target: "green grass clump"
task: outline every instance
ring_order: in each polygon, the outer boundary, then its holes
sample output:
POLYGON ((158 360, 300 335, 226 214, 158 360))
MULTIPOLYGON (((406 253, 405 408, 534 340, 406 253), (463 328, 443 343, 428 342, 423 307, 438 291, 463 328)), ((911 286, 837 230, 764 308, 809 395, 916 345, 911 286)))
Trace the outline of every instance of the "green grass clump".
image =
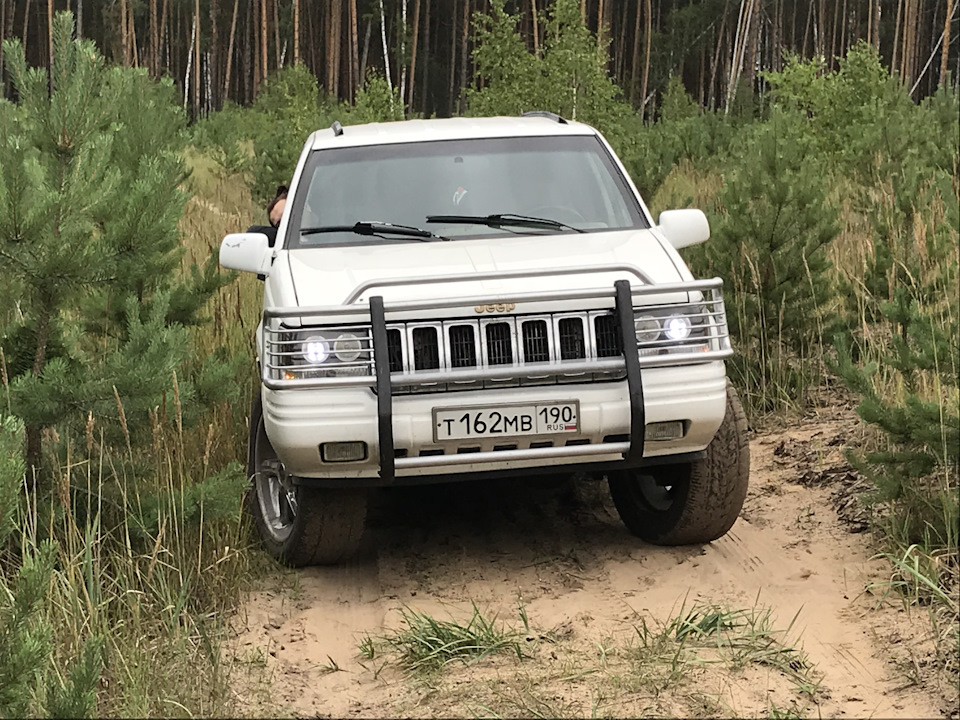
MULTIPOLYGON (((464 624, 451 620, 439 620, 425 612, 409 608, 400 608, 402 627, 384 638, 385 644, 397 655, 400 665, 411 672, 435 672, 453 661, 474 662, 491 655, 503 653, 514 654, 519 660, 524 657, 519 640, 520 636, 518 632, 498 624, 495 616, 487 618, 474 603, 472 617, 464 624)), ((360 650, 372 658, 372 645, 362 640, 360 650)))
POLYGON ((803 651, 788 640, 796 620, 796 615, 785 629, 775 629, 770 609, 757 606, 745 609, 733 609, 722 605, 697 603, 688 609, 684 606, 668 621, 648 623, 645 618, 636 626, 637 642, 631 651, 635 664, 635 686, 657 695, 667 688, 680 685, 687 677, 690 668, 703 663, 721 662, 736 669, 751 665, 768 667, 781 673, 790 680, 797 692, 809 699, 815 698, 820 688, 821 677, 803 651))

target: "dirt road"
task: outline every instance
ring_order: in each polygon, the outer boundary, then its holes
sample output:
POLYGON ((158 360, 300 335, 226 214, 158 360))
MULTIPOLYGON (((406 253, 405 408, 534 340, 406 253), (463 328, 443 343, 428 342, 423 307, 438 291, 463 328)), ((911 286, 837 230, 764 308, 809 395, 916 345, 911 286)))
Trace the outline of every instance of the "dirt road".
POLYGON ((841 491, 853 478, 845 473, 840 447, 851 423, 842 418, 759 435, 752 440, 751 489, 741 518, 727 536, 705 547, 663 548, 646 545, 628 534, 615 515, 604 484, 495 483, 383 491, 374 498, 363 553, 349 568, 309 569, 286 577, 292 587, 255 592, 238 619, 234 663, 238 692, 249 711, 325 717, 667 716, 812 717, 942 717, 956 713, 956 697, 924 680, 922 669, 930 650, 929 625, 919 612, 908 613, 893 593, 883 596, 889 572, 860 525, 839 519, 836 507, 850 520, 849 498, 841 491), (471 664, 454 663, 427 677, 406 674, 389 654, 362 658, 358 643, 398 628, 402 606, 443 619, 468 620, 475 606, 518 634, 525 659, 499 654, 471 664), (753 620, 728 647, 679 643, 665 629, 671 620, 704 606, 742 612, 753 620), (768 662, 773 637, 785 662, 768 662), (521 605, 530 626, 521 624, 521 605))

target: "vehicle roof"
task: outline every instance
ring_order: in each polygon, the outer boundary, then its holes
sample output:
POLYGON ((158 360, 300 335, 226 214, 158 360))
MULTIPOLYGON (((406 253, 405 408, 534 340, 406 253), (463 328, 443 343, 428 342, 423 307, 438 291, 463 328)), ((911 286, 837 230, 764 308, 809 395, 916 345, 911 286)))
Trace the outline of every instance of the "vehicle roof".
POLYGON ((340 136, 335 135, 332 128, 317 130, 307 140, 313 150, 335 147, 421 142, 499 137, 523 137, 593 135, 597 134, 593 128, 585 124, 568 121, 562 123, 549 117, 530 116, 526 117, 494 117, 472 118, 461 117, 441 119, 413 120, 345 126, 340 136))

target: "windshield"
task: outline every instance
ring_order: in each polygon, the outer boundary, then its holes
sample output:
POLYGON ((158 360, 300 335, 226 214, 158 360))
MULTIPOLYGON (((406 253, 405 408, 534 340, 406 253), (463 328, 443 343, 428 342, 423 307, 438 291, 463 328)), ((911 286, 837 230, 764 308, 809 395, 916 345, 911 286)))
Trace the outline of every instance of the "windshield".
POLYGON ((459 240, 483 237, 647 228, 639 205, 599 139, 594 136, 556 136, 481 139, 364 146, 314 151, 308 159, 301 184, 294 199, 287 248, 411 241, 400 232, 376 233, 351 230, 360 222, 365 228, 389 225, 425 230, 443 240, 459 240))

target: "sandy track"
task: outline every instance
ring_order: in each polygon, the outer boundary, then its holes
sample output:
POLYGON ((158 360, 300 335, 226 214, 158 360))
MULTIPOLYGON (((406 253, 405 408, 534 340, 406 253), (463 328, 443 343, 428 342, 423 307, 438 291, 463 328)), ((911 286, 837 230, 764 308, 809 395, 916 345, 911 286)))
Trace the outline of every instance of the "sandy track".
POLYGON ((369 528, 360 557, 348 567, 309 569, 293 575, 293 589, 255 592, 238 618, 235 657, 240 697, 251 713, 275 712, 329 717, 470 716, 490 714, 490 702, 515 699, 495 712, 505 715, 550 714, 628 716, 643 714, 769 716, 773 696, 781 708, 789 695, 780 676, 751 669, 693 676, 692 683, 651 695, 624 686, 605 648, 627 648, 641 619, 664 621, 698 601, 738 608, 769 607, 779 628, 792 627, 791 638, 803 647, 823 684, 813 700, 805 703, 805 715, 829 717, 941 717, 955 712, 955 699, 911 680, 910 670, 930 652, 926 621, 864 587, 885 581, 885 564, 873 559, 869 534, 854 534, 833 509, 836 486, 810 487, 810 479, 829 480, 842 459, 837 448, 848 424, 834 421, 756 437, 752 442, 751 490, 740 520, 726 537, 704 547, 664 548, 647 545, 628 534, 614 514, 604 483, 501 482, 382 491, 373 498, 369 528), (525 662, 500 658, 444 671, 445 678, 426 686, 379 662, 362 662, 358 654, 359 639, 397 626, 401 605, 426 611, 440 618, 469 618, 472 603, 510 624, 518 625, 517 605, 522 601, 534 632, 555 639, 525 662), (265 661, 267 682, 258 690, 251 681, 262 670, 243 672, 256 657, 265 661), (699 714, 691 698, 711 698, 699 714), (541 711, 521 698, 545 698, 541 711), (604 664, 605 672, 591 675, 593 667, 604 664))

